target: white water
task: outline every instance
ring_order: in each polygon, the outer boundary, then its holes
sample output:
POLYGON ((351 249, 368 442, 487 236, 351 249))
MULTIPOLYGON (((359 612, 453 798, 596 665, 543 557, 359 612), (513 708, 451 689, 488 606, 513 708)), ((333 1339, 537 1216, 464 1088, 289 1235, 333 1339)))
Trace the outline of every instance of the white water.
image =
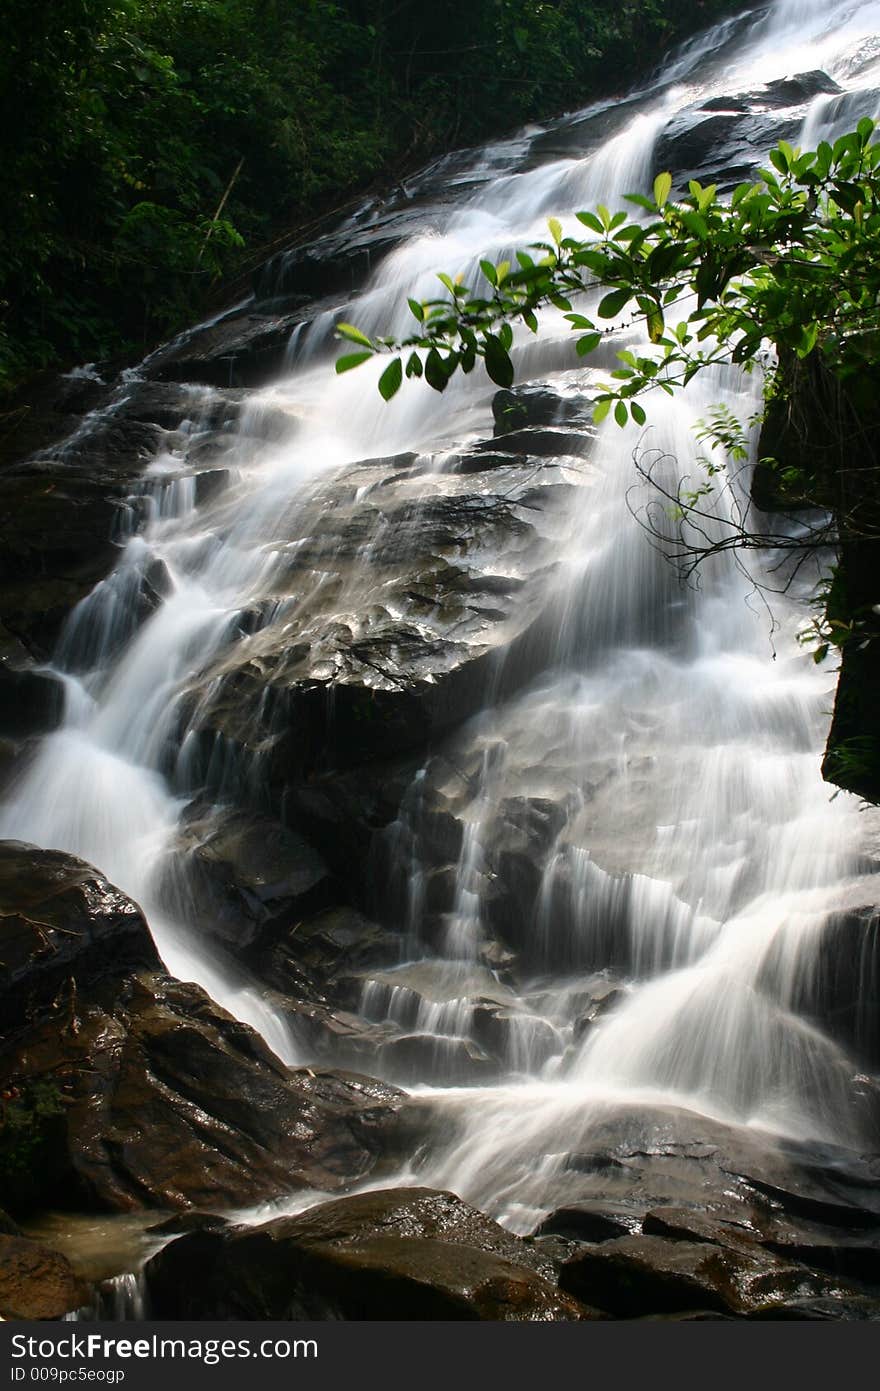
MULTIPOLYGON (((728 559, 713 560, 699 591, 680 589, 628 512, 634 435, 609 426, 596 439, 573 512, 562 581, 556 580, 560 666, 519 697, 485 712, 461 743, 476 759, 478 791, 462 812, 467 828, 453 913, 439 958, 422 942, 417 844, 409 861, 412 963, 364 986, 364 1014, 401 1022, 437 1042, 433 1069, 420 1079, 455 1117, 456 1144, 429 1155, 419 1179, 452 1187, 525 1229, 545 1207, 554 1167, 608 1108, 669 1104, 772 1134, 858 1147, 866 1143, 849 1094, 854 1065, 840 1046, 792 1010, 796 983, 810 968, 827 913, 852 896, 866 868, 865 821, 852 797, 831 795, 818 773, 833 680, 799 651, 793 633, 804 612, 780 598, 774 656, 764 615, 749 605, 750 584, 728 559), (534 931, 548 958, 529 991, 517 996, 482 967, 482 838, 501 801, 512 796, 558 798, 563 788, 568 812, 547 862, 534 931), (444 1088, 447 1047, 469 1034, 475 999, 489 996, 511 1007, 508 1079, 478 1089, 444 1088), (621 978, 622 999, 581 1042, 575 1036, 579 981, 611 963, 621 978)), ((194 392, 192 417, 149 468, 117 570, 75 614, 58 653, 69 691, 66 724, 44 743, 0 815, 0 834, 74 852, 93 863, 143 905, 165 964, 259 1029, 282 1058, 303 1061, 301 1050, 249 980, 237 975, 162 905, 161 879, 183 807, 204 691, 199 677, 238 637, 237 616, 276 593, 289 548, 299 543, 316 486, 351 462, 407 449, 428 452, 489 429, 486 380, 454 382, 442 399, 414 382, 388 408, 378 398, 373 365, 336 379, 327 356, 336 310, 314 324, 282 381, 252 396, 230 460, 237 480, 217 504, 198 508, 192 484, 176 476, 212 394, 194 392), (165 567, 168 591, 154 615, 120 647, 131 605, 156 561, 165 567)), ((437 269, 474 275, 477 261, 545 235, 545 219, 651 186, 655 142, 676 113, 708 96, 750 91, 766 80, 822 67, 871 112, 880 5, 779 2, 765 21, 716 54, 730 25, 689 46, 659 86, 598 150, 518 171, 523 140, 491 152, 497 177, 466 204, 385 259, 348 317, 380 333, 407 329, 406 294, 433 295, 437 269)), ((753 387, 724 374, 694 382, 684 401, 650 403, 650 443, 693 472, 695 422, 722 398, 744 419, 754 410, 753 387)), ((558 314, 547 313, 540 342, 516 340, 518 379, 547 376, 572 362, 558 314)), ((836 98, 819 97, 802 116, 812 142, 837 121, 836 98)), ((294 637, 323 578, 313 588, 282 601, 294 637)), ((567 390, 590 392, 589 372, 569 376, 567 390)), ((349 592, 369 580, 369 545, 349 592)), ((245 773, 259 779, 259 757, 245 773)))

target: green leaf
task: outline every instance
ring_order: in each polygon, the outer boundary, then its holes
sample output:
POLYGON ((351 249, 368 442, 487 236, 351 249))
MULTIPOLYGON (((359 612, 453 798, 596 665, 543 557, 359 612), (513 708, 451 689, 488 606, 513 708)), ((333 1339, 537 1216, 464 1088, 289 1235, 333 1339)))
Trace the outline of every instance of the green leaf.
POLYGON ((336 331, 339 336, 373 350, 374 346, 371 340, 360 330, 354 325, 344 322, 338 322, 335 326, 336 331))
POLYGON ((423 305, 418 301, 412 298, 408 298, 408 303, 410 310, 418 322, 424 322, 425 312, 423 305))
POLYGON ((609 413, 613 398, 605 397, 597 401, 593 410, 593 422, 598 425, 606 418, 609 413))
POLYGON ((555 243, 558 247, 562 240, 562 227, 560 222, 557 218, 553 217, 548 220, 548 227, 555 243))
POLYGON ((479 264, 482 272, 487 281, 494 287, 497 285, 498 281, 497 271, 494 263, 486 259, 482 259, 479 264))
POLYGON ((335 370, 337 374, 341 374, 351 370, 365 361, 373 357, 375 353, 371 350, 365 352, 361 352, 345 355, 337 359, 335 365, 335 370))
POLYGON ((672 175, 668 172, 662 172, 655 177, 653 188, 654 199, 657 207, 662 208, 668 200, 672 187, 672 175))
POLYGON ((423 373, 422 361, 417 352, 413 351, 410 355, 407 361, 406 368, 406 374, 407 378, 415 377, 420 378, 423 373))
POLYGON ((577 354, 582 357, 588 355, 594 351, 601 341, 602 335, 597 332, 582 336, 577 340, 576 347, 577 354))
POLYGON ((624 401, 618 401, 614 410, 614 417, 616 422, 621 428, 626 425, 628 418, 628 414, 627 407, 624 401))
POLYGON ((600 235, 604 232, 602 224, 597 216, 593 213, 589 211, 581 211, 576 214, 577 220, 590 229, 600 235))
POLYGON ((512 385, 514 378, 513 366, 507 351, 499 338, 489 333, 484 333, 484 355, 487 374, 498 385, 506 388, 512 385))
POLYGON ((819 329, 818 323, 813 322, 804 326, 802 330, 800 341, 796 346, 796 353, 799 358, 804 358, 810 354, 815 346, 818 339, 819 329))
POLYGON ((617 316, 633 296, 633 291, 627 288, 612 291, 603 298, 598 307, 598 313, 600 317, 610 319, 617 316))
POLYGON ((438 392, 444 391, 448 383, 449 377, 445 363, 436 348, 432 348, 429 352, 424 365, 424 372, 425 378, 431 387, 438 392))
POLYGON ((638 402, 632 401, 629 408, 632 419, 640 426, 644 426, 646 422, 646 412, 638 402))
POLYGON ((401 386, 403 374, 401 358, 394 358, 382 374, 378 384, 379 390, 384 400, 388 401, 394 396, 401 386))

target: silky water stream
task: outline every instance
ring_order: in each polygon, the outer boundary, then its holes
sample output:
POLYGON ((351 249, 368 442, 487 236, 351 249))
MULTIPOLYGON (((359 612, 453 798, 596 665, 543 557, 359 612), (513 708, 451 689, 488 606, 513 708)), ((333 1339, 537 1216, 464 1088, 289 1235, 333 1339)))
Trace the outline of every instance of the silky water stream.
MULTIPOLYGON (((683 585, 631 515, 652 500, 633 472, 633 448, 651 451, 668 482, 697 471, 695 425, 720 401, 746 421, 756 409, 755 382, 721 370, 696 380, 684 396, 649 403, 649 433, 573 424, 558 458, 534 463, 556 471, 566 491, 565 517, 549 538, 555 562, 518 578, 541 602, 552 632, 538 676, 516 693, 505 686, 503 657, 486 685, 484 709, 419 770, 380 846, 389 884, 376 884, 375 903, 393 896, 404 925, 405 959, 363 980, 361 1015, 421 1042, 402 1079, 433 1117, 423 1147, 396 1180, 451 1188, 523 1233, 560 1202, 609 1187, 608 1170, 586 1162, 615 1125, 642 1147, 671 1123, 698 1139, 707 1127, 839 1155, 877 1150, 856 1057, 805 1008, 834 916, 874 903, 877 821, 847 794, 832 795, 819 770, 834 681, 795 641, 807 611, 796 592, 772 597, 772 624, 747 575, 724 553, 702 566, 699 587, 683 585), (439 804, 464 828, 448 904, 431 912, 425 826, 439 804), (474 1057, 486 1026, 501 1030, 504 1069, 475 1083, 459 1073, 462 1050, 474 1057), (498 952, 498 914, 523 895, 531 905, 508 964, 498 952), (522 860, 499 843, 522 832, 534 858, 530 894, 513 881, 522 860), (545 827, 533 838, 522 816, 545 827)), ((286 1062, 308 1063, 308 1046, 263 1000, 259 983, 221 962, 187 922, 186 902, 170 910, 166 871, 182 812, 205 778, 197 753, 200 713, 212 700, 228 649, 242 642, 242 614, 269 608, 298 641, 318 620, 328 575, 316 567, 292 598, 280 581, 291 554, 309 539, 328 487, 361 460, 422 455, 424 496, 452 451, 491 432, 487 381, 456 381, 441 398, 413 382, 387 407, 377 395, 372 365, 334 377, 332 325, 341 316, 380 333, 406 328, 406 294, 432 295, 436 270, 474 275, 477 262, 544 236, 545 218, 649 188, 659 162, 704 106, 750 113, 737 160, 750 165, 777 136, 780 102, 762 97, 762 85, 821 68, 840 88, 803 96, 784 116, 812 142, 878 109, 880 4, 778 3, 745 22, 729 22, 686 46, 643 92, 524 134, 473 159, 476 193, 461 197, 385 259, 350 308, 325 312, 295 337, 284 376, 248 400, 228 467, 234 479, 219 499, 203 506, 178 468, 180 453, 204 432, 211 389, 193 388, 192 413, 148 468, 131 506, 118 568, 70 618, 55 659, 68 693, 65 725, 47 739, 2 811, 1 834, 75 852, 141 902, 166 965, 256 1028, 286 1062), (157 612, 126 639, 132 606, 158 565, 168 580, 157 612)), ((515 341, 516 380, 548 382, 569 405, 586 402, 604 370, 573 368, 563 320, 546 313, 539 340, 515 341)), ((335 604, 348 621, 373 582, 371 565, 386 538, 369 534, 335 604)), ((210 785, 258 790, 264 769, 258 753, 243 767, 212 769, 210 785)), ((716 500, 718 530, 746 494, 740 476, 716 500)), ((506 573, 504 550, 483 557, 485 573, 506 573)))

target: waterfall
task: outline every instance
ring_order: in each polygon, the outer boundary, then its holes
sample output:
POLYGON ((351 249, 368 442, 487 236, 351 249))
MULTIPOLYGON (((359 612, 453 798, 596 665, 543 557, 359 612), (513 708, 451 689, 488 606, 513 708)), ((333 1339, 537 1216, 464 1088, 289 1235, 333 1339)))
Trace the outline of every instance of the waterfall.
MULTIPOLYGON (((773 639, 749 578, 724 554, 705 565, 699 588, 682 586, 633 519, 633 449, 652 450, 674 478, 698 471, 695 426, 720 401, 747 421, 758 403, 755 381, 721 368, 694 381, 683 397, 651 403, 645 439, 611 425, 576 432, 559 467, 572 494, 550 572, 522 576, 528 594, 539 593, 553 634, 541 670, 519 691, 506 683, 503 661, 486 682, 484 709, 453 736, 468 781, 448 796, 464 834, 440 928, 428 902, 422 809, 438 775, 430 761, 420 770, 384 840, 385 859, 406 903, 403 958, 362 979, 361 1015, 426 1045, 377 1057, 376 1069, 415 1089, 449 1124, 402 1177, 451 1188, 524 1232, 565 1193, 570 1157, 610 1114, 675 1109, 783 1140, 860 1150, 874 1142, 852 1091, 858 1060, 802 1003, 831 916, 866 901, 871 820, 849 794, 832 795, 819 773, 832 681, 798 646, 799 588, 773 599, 773 639), (534 902, 520 944, 528 968, 512 981, 486 950, 499 893, 498 825, 527 838, 541 822, 534 902), (503 1033, 504 1072, 463 1086, 456 1059, 465 1044, 470 1067, 484 1027, 503 1033)), ((307 550, 330 484, 345 482, 355 508, 371 495, 353 465, 409 454, 440 468, 455 450, 491 434, 489 385, 479 373, 453 382, 442 397, 413 381, 387 406, 375 390, 381 361, 337 377, 332 370, 333 324, 344 317, 377 334, 407 331, 406 296, 435 296, 437 270, 476 278, 480 256, 497 259, 544 236, 549 213, 571 226, 578 208, 648 190, 671 140, 706 103, 821 67, 841 91, 807 96, 788 117, 814 141, 876 107, 880 4, 783 0, 744 24, 725 23, 690 44, 632 101, 603 103, 473 156, 474 193, 455 200, 383 259, 348 309, 329 308, 293 336, 280 379, 250 394, 228 459, 229 487, 206 509, 178 468, 181 450, 208 430, 211 390, 194 391, 191 414, 151 463, 129 502, 118 567, 70 616, 53 662, 67 693, 64 723, 43 742, 0 812, 0 835, 80 854, 141 903, 168 971, 202 986, 290 1063, 311 1060, 249 974, 217 953, 193 927, 194 905, 173 873, 184 809, 206 787, 221 804, 266 793, 262 736, 202 744, 205 712, 215 704, 240 644, 262 659, 246 616, 257 611, 320 644, 328 572, 306 562, 293 593, 283 580, 292 557, 307 550), (132 618, 148 587, 154 611, 143 623, 132 618)), ((518 381, 552 381, 567 400, 587 403, 603 371, 578 367, 561 314, 547 310, 537 340, 518 332, 513 351, 518 381)), ((382 602, 373 566, 391 542, 379 509, 377 526, 360 538, 333 599, 338 620, 356 628, 359 603, 382 602)), ((752 162, 775 140, 774 106, 756 101, 765 145, 738 156, 752 162)), ((235 708, 236 730, 263 727, 263 710, 235 708)), ((416 508, 432 495, 430 466, 416 508)), ((731 497, 719 495, 719 526, 731 497)))

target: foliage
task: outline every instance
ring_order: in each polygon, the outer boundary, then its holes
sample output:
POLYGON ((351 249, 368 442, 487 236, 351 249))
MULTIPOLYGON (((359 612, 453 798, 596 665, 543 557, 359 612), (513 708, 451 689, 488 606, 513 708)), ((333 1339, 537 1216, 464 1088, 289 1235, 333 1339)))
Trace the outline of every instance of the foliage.
MULTIPOLYGON (((637 399, 653 389, 672 394, 710 364, 734 363, 750 370, 760 358, 765 341, 801 360, 818 353, 827 369, 842 382, 866 378, 880 359, 880 147, 870 143, 875 123, 866 117, 854 132, 803 154, 782 141, 756 183, 739 185, 728 203, 693 180, 681 201, 669 201, 673 182, 668 172, 657 175, 652 198, 629 194, 626 200, 649 214, 644 220, 602 207, 576 214, 591 238, 567 236, 557 219, 549 219, 550 240, 516 253, 517 264, 480 262, 486 288, 476 289, 440 273, 446 296, 425 302, 408 301, 418 327, 406 340, 370 339, 351 324, 338 324, 338 335, 357 344, 360 352, 340 358, 336 369, 343 372, 377 352, 404 350, 406 376, 424 376, 441 392, 455 371, 471 372, 480 357, 490 378, 504 388, 513 382, 511 323, 520 319, 533 334, 538 329, 536 311, 550 304, 561 310, 577 334, 576 353, 587 358, 610 332, 640 320, 654 349, 641 353, 620 349, 619 366, 595 399, 594 419, 599 423, 612 409, 618 425, 645 423, 645 410, 637 399), (593 318, 573 310, 572 300, 600 287, 603 291, 593 318), (671 325, 667 320, 672 309, 690 308, 686 317, 671 325)), ((403 378, 403 356, 384 372, 379 389, 390 398, 403 378)))
POLYGON ((430 8, 415 0, 50 0, 2 0, 3 43, 0 47, 0 388, 36 367, 146 345, 198 312, 217 278, 242 262, 242 238, 251 246, 342 201, 354 190, 431 152, 569 104, 581 104, 608 84, 609 70, 621 82, 657 55, 659 45, 736 6, 732 0, 643 0, 612 7, 598 0, 456 0, 430 8))
POLYGON ((60 1090, 53 1081, 37 1081, 27 1085, 23 1092, 2 1101, 2 1113, 0 1117, 0 1172, 5 1192, 16 1191, 26 1182, 33 1166, 43 1158, 45 1152, 57 1138, 58 1121, 64 1111, 60 1090))

